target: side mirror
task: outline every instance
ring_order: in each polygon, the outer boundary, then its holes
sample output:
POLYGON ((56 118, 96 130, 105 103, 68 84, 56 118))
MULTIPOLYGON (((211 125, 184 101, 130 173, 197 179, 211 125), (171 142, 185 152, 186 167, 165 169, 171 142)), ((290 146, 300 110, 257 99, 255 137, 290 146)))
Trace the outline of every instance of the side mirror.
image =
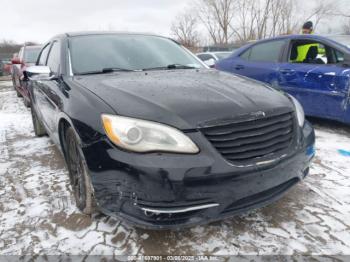
POLYGON ((204 61, 205 64, 211 68, 214 68, 215 64, 215 59, 211 58, 211 59, 204 61))
POLYGON ((21 62, 19 58, 17 57, 13 58, 11 60, 12 65, 13 64, 21 64, 21 62))
POLYGON ((55 76, 53 76, 52 77, 50 68, 47 66, 33 66, 26 68, 26 69, 23 73, 26 78, 30 80, 51 80, 55 78, 55 76))

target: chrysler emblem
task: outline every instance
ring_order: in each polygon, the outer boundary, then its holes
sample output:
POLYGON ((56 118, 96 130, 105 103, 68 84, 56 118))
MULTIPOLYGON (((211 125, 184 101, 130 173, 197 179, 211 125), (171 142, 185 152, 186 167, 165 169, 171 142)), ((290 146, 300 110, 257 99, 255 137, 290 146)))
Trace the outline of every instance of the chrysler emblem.
POLYGON ((262 111, 257 112, 251 114, 254 116, 257 117, 265 117, 266 115, 266 113, 262 111))

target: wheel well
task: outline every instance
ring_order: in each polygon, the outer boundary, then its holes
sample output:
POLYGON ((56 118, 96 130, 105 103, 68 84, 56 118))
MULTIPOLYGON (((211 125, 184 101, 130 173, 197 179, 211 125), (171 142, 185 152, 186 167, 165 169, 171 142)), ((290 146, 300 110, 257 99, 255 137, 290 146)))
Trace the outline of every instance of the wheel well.
POLYGON ((62 118, 59 122, 58 130, 60 143, 64 157, 66 157, 66 130, 71 126, 67 120, 63 119, 62 118))

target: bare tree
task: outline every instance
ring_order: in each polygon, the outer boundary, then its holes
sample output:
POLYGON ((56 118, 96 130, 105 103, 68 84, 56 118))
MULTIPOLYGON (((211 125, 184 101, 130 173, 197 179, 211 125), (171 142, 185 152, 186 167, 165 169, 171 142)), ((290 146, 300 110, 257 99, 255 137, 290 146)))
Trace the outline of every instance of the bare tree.
MULTIPOLYGON (((209 36, 213 44, 226 44, 237 41, 244 42, 287 34, 299 33, 303 23, 309 20, 314 21, 314 28, 328 19, 337 15, 341 15, 339 6, 340 0, 311 0, 306 4, 301 0, 196 0, 194 8, 198 11, 198 20, 207 30, 209 36)), ((344 7, 343 16, 347 17, 344 7)))
POLYGON ((172 35, 183 45, 189 48, 192 48, 198 46, 199 42, 199 35, 197 31, 197 26, 198 22, 196 17, 194 17, 193 12, 189 10, 177 16, 175 20, 172 24, 171 31, 172 35))
POLYGON ((21 45, 11 40, 5 40, 5 39, 0 42, 0 53, 12 53, 16 52, 20 49, 21 45))
POLYGON ((350 35, 350 19, 346 19, 348 20, 344 23, 342 30, 343 28, 343 33, 347 35, 350 35))
POLYGON ((316 5, 311 11, 309 15, 305 20, 306 21, 311 20, 311 18, 314 22, 314 30, 315 30, 319 23, 323 20, 330 17, 335 15, 335 14, 339 13, 338 6, 339 1, 317 0, 316 5))
POLYGON ((274 0, 271 4, 271 27, 269 37, 273 37, 277 35, 291 34, 296 32, 298 30, 298 26, 297 9, 297 4, 295 0, 282 0, 278 1, 274 0))
POLYGON ((237 5, 237 16, 234 17, 235 23, 231 24, 230 27, 239 41, 243 42, 255 39, 262 39, 268 37, 273 37, 282 34, 288 34, 294 31, 296 26, 294 13, 296 12, 295 4, 295 0, 238 0, 237 5))
POLYGON ((200 20, 204 25, 208 31, 209 34, 215 44, 228 44, 230 41, 234 33, 232 31, 230 25, 234 16, 234 0, 198 0, 196 3, 196 8, 198 11, 198 16, 200 20))
POLYGON ((233 32, 238 39, 238 41, 243 42, 251 40, 256 39, 255 21, 256 11, 254 5, 256 1, 254 0, 247 0, 245 1, 241 0, 237 2, 236 10, 237 16, 235 20, 236 20, 237 25, 235 24, 231 24, 230 27, 233 32))

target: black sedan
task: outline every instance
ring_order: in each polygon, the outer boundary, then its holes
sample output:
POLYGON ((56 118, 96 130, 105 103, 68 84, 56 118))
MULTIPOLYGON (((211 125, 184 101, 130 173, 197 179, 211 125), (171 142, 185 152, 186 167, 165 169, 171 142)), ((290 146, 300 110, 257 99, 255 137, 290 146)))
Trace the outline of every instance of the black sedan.
POLYGON ((304 178, 308 173, 310 162, 314 154, 314 130, 306 120, 300 104, 292 97, 260 83, 230 74, 209 69, 195 56, 173 40, 159 36, 142 34, 89 32, 58 35, 43 47, 36 66, 28 68, 25 74, 31 85, 33 123, 36 136, 48 134, 61 150, 67 163, 77 205, 84 213, 90 214, 96 206, 99 211, 119 217, 137 226, 156 229, 177 228, 211 222, 271 203, 304 178))

